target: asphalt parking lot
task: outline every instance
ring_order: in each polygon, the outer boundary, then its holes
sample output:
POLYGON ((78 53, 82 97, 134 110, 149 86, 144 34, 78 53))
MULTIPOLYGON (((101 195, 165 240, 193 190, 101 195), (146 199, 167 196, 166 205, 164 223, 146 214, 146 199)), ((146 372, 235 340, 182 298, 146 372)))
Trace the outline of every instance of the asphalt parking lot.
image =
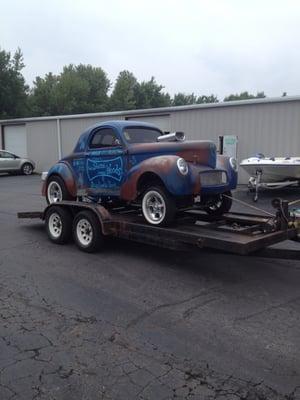
MULTIPOLYGON (((1 175, 0 183, 0 399, 197 399, 281 399, 292 400, 300 398, 300 261, 200 252, 182 253, 119 240, 110 240, 104 252, 90 255, 79 252, 74 245, 56 246, 48 241, 42 223, 35 221, 17 221, 16 212, 41 210, 45 202, 40 195, 40 176, 29 177, 1 175)), ((258 203, 259 207, 267 207, 273 193, 258 203)), ((295 191, 287 191, 283 196, 291 198, 300 197, 295 191)), ((238 195, 241 199, 252 202, 242 190, 238 195)))

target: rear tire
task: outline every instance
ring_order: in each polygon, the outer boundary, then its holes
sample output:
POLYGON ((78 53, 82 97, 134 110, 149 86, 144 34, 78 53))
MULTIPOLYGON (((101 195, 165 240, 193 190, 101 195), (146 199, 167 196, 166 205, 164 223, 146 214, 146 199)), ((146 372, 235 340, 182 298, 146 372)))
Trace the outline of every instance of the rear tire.
POLYGON ((80 211, 75 217, 73 224, 73 234, 74 240, 76 244, 79 249, 85 252, 92 253, 98 251, 102 246, 104 241, 100 222, 96 215, 91 211, 80 211))
POLYGON ((23 165, 21 169, 22 174, 25 175, 30 175, 32 174, 34 169, 32 164, 30 163, 27 163, 23 164, 23 165))
POLYGON ((68 210, 62 207, 58 206, 52 206, 47 210, 45 218, 46 228, 49 239, 53 242, 57 244, 62 244, 66 243, 70 240, 72 232, 72 216, 68 210))
POLYGON ((70 195, 63 180, 63 179, 58 176, 55 175, 50 177, 47 183, 46 194, 46 200, 48 204, 50 204, 65 200, 71 200, 75 199, 70 195))
POLYGON ((159 186, 154 186, 146 189, 142 196, 142 209, 143 215, 145 219, 149 224, 157 226, 166 226, 172 223, 174 219, 176 212, 176 208, 174 200, 172 198, 163 187, 159 186))
POLYGON ((232 195, 230 191, 229 191, 222 194, 216 195, 214 200, 213 200, 209 206, 205 207, 205 211, 210 215, 216 216, 220 216, 227 212, 231 209, 232 203, 232 198, 231 200, 232 195))

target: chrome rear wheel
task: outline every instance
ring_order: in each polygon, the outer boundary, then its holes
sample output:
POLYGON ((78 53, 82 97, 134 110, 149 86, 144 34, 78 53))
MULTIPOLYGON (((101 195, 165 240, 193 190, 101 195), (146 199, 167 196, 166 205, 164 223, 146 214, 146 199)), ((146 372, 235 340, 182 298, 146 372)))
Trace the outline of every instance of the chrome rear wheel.
POLYGON ((62 201, 63 199, 62 189, 60 185, 57 181, 51 181, 48 186, 47 189, 47 199, 50 205, 51 204, 57 202, 62 201))

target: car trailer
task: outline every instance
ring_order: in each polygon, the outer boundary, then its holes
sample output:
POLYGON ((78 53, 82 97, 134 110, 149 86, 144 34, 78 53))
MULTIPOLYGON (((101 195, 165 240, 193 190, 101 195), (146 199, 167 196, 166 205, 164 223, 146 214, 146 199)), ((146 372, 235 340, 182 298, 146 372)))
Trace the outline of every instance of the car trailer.
POLYGON ((172 249, 189 249, 193 248, 208 249, 213 249, 224 252, 236 254, 245 255, 256 252, 274 244, 290 239, 296 241, 300 240, 300 220, 288 210, 288 202, 280 199, 274 199, 272 203, 274 210, 274 214, 265 211, 266 216, 232 212, 217 217, 213 217, 200 210, 195 209, 180 212, 174 223, 167 227, 157 227, 146 223, 142 216, 140 209, 122 207, 109 209, 95 203, 72 201, 64 201, 48 205, 43 212, 19 212, 17 217, 30 219, 37 218, 45 221, 48 236, 51 241, 58 244, 66 243, 73 237, 78 248, 86 252, 95 252, 105 245, 105 237, 116 237, 172 249))

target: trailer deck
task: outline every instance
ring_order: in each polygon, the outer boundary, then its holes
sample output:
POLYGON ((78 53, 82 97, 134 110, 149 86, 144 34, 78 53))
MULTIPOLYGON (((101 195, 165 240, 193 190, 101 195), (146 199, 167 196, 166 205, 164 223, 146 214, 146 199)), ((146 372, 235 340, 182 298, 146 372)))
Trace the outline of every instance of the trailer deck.
POLYGON ((274 216, 269 215, 265 216, 242 213, 227 213, 218 218, 210 216, 200 210, 188 210, 180 213, 174 224, 168 227, 156 227, 145 222, 139 209, 122 207, 109 210, 98 204, 66 201, 50 205, 42 212, 18 212, 18 218, 38 218, 44 221, 48 210, 55 206, 70 210, 74 218, 79 211, 86 210, 92 211, 98 217, 99 227, 103 236, 111 236, 173 249, 188 249, 192 247, 215 249, 225 252, 244 255, 252 253, 288 239, 298 240, 299 235, 298 220, 291 217, 286 206, 280 199, 273 204, 277 211, 274 216))

